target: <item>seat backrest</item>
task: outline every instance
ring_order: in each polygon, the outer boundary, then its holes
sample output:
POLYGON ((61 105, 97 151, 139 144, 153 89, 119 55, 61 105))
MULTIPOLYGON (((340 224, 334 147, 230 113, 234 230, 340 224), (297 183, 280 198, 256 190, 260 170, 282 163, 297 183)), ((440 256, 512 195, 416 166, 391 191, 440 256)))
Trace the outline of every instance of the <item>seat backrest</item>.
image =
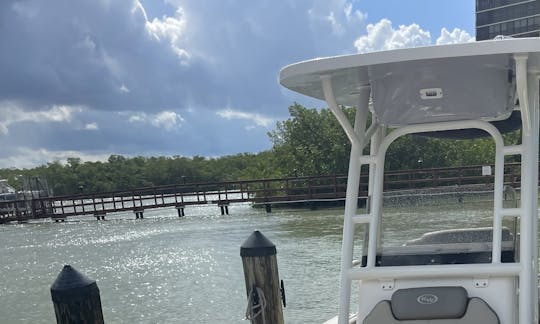
POLYGON ((499 319, 493 310, 480 298, 468 298, 466 290, 462 287, 427 287, 423 288, 416 288, 397 290, 392 296, 391 301, 386 300, 379 302, 363 321, 364 324, 397 324, 401 323, 408 324, 473 324, 477 323, 494 324, 499 324, 499 319))
POLYGON ((397 290, 391 297, 391 307, 394 317, 399 320, 443 319, 460 318, 463 316, 467 308, 468 300, 468 295, 466 290, 462 287, 426 287, 424 288, 414 288, 397 290))

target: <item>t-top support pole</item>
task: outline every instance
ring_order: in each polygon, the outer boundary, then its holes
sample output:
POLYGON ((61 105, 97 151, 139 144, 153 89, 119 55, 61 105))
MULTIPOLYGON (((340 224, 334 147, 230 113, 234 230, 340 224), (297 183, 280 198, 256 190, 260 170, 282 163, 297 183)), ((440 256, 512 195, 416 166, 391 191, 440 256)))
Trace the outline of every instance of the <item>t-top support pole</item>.
POLYGON ((522 143, 523 149, 521 171, 521 206, 523 213, 520 222, 520 262, 522 267, 519 283, 519 323, 538 323, 537 286, 538 257, 537 246, 538 236, 537 232, 538 220, 537 202, 538 196, 538 137, 539 119, 538 94, 539 88, 538 73, 528 73, 528 54, 515 54, 514 58, 516 65, 516 91, 519 99, 522 118, 522 143))
POLYGON ((336 102, 332 86, 332 79, 331 75, 321 76, 323 88, 325 98, 331 110, 346 133, 351 143, 351 149, 348 175, 347 190, 345 207, 343 237, 340 282, 340 305, 338 319, 338 324, 348 324, 349 314, 349 308, 351 293, 351 280, 348 275, 348 271, 352 266, 352 260, 354 237, 354 225, 353 218, 356 213, 358 206, 357 206, 361 166, 360 156, 362 155, 362 150, 365 145, 365 134, 370 92, 370 86, 365 86, 360 89, 358 105, 353 128, 346 116, 336 102))

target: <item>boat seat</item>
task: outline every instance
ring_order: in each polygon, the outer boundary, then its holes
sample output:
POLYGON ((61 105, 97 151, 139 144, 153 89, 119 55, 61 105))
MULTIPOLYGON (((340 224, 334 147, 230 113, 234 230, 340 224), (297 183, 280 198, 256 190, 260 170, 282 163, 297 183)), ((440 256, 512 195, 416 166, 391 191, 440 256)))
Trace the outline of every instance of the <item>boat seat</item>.
POLYGON ((414 288, 397 290, 392 296, 391 300, 386 300, 379 302, 363 321, 363 324, 475 324, 479 323, 488 324, 500 324, 499 320, 496 314, 482 299, 475 297, 469 298, 466 291, 463 287, 427 287, 423 288, 414 288))

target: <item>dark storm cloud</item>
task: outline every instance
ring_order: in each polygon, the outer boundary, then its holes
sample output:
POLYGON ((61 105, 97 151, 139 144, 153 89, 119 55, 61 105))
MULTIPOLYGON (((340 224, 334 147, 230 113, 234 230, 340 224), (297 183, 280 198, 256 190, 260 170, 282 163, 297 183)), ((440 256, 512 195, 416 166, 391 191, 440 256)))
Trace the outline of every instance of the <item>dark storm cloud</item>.
POLYGON ((177 10, 168 16, 148 19, 141 4, 133 0, 52 0, 48 1, 30 0, 26 1, 2 1, 0 15, 0 68, 3 76, 0 80, 0 100, 17 100, 36 106, 55 104, 82 105, 101 110, 154 110, 195 106, 218 109, 229 105, 245 110, 267 110, 285 102, 276 81, 277 73, 283 65, 315 55, 334 53, 336 48, 351 48, 356 33, 345 34, 337 28, 329 15, 333 8, 345 22, 342 0, 326 5, 307 2, 281 2, 179 1, 177 10), (329 37, 334 38, 332 47, 328 45, 329 37))
POLYGON ((196 80, 204 79, 208 86, 215 87, 202 63, 195 58, 189 62, 173 50, 168 35, 157 35, 148 28, 143 8, 136 1, 126 0, 103 1, 85 0, 54 0, 50 1, 3 1, 0 13, 0 20, 4 28, 0 28, 0 67, 2 71, 0 82, 0 100, 14 100, 37 106, 56 104, 82 105, 101 110, 155 110, 173 106, 181 107, 192 101, 207 103, 211 97, 198 92, 201 83, 196 80))
POLYGON ((0 2, 0 144, 4 148, 0 153, 0 166, 26 166, 71 156, 102 158, 108 154, 145 155, 154 154, 215 156, 268 149, 270 145, 266 133, 278 119, 285 118, 293 97, 281 88, 277 81, 278 70, 285 65, 311 57, 354 51, 354 40, 364 25, 364 16, 344 0, 280 1, 218 1, 196 0, 191 1, 123 0, 5 0, 0 2), (154 9, 147 12, 160 13, 158 17, 147 17, 145 7, 154 9))

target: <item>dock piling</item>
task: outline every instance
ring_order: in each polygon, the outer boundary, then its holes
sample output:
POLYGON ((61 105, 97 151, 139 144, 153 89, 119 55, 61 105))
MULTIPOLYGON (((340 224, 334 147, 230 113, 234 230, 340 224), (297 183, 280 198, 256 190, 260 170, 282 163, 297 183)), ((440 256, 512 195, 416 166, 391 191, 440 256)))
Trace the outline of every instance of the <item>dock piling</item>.
POLYGON ((283 324, 284 322, 281 300, 284 295, 284 291, 280 286, 276 254, 276 248, 274 244, 258 231, 254 231, 241 246, 240 253, 242 259, 248 303, 246 314, 246 318, 250 320, 252 324, 262 324, 266 323, 283 324))
POLYGON ((178 217, 184 217, 185 215, 184 208, 186 207, 183 205, 177 205, 176 208, 178 213, 178 217))
POLYGON ((144 214, 144 209, 140 207, 133 209, 133 211, 136 217, 136 219, 143 219, 144 217, 143 212, 144 214))
POLYGON ((52 299, 54 306, 57 324, 74 324, 78 323, 99 324, 104 324, 99 289, 95 280, 90 279, 69 265, 66 264, 50 288, 52 299))
POLYGON ((223 205, 219 205, 221 211, 221 215, 229 215, 229 213, 228 204, 221 204, 223 205))

